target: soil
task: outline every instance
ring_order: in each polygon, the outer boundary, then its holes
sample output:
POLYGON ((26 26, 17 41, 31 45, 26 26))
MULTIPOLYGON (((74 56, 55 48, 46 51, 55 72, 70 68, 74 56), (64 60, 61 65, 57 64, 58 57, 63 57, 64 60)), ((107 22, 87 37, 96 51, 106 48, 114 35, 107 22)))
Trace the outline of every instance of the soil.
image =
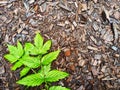
MULTIPOLYGON (((33 39, 36 33, 38 32, 44 37, 45 41, 51 38, 52 42, 52 46, 51 51, 58 50, 56 49, 61 49, 61 52, 57 60, 53 62, 52 68, 68 72, 70 76, 53 84, 57 85, 61 85, 69 88, 72 90, 120 90, 120 0, 0 0, 0 90, 24 90, 27 88, 14 82, 20 78, 19 73, 20 69, 13 71, 9 69, 13 66, 4 58, 4 54, 8 53, 7 44, 16 45, 17 39, 24 45, 25 42, 33 42, 33 39)), ((40 90, 42 86, 38 87, 28 88, 28 90, 40 90)))

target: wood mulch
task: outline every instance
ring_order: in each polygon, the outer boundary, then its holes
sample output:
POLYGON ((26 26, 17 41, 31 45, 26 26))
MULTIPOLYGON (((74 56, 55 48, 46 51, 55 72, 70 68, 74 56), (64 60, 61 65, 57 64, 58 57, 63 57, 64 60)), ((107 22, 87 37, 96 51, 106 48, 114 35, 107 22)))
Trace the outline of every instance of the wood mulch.
MULTIPOLYGON (((36 32, 40 32, 45 40, 51 39, 53 43, 51 50, 56 50, 59 48, 62 50, 57 60, 53 62, 53 67, 67 72, 71 75, 65 79, 53 84, 56 84, 68 87, 72 90, 120 90, 120 0, 0 0, 0 90, 25 90, 25 87, 16 84, 15 82, 19 77, 19 70, 15 71, 15 72, 10 70, 11 64, 4 59, 3 55, 8 52, 7 48, 7 44, 15 45, 17 40, 20 40, 23 44, 26 42, 32 42, 36 32)), ((40 90, 40 87, 36 87, 35 88, 31 88, 28 90, 40 90)))

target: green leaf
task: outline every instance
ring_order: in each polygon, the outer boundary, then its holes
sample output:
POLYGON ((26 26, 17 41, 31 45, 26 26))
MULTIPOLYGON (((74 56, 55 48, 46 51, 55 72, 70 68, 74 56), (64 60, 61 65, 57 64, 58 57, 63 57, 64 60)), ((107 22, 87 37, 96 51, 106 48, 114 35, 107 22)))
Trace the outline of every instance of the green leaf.
POLYGON ((51 64, 48 65, 44 66, 42 66, 42 68, 37 72, 42 73, 44 73, 44 75, 48 75, 47 74, 51 69, 51 64))
POLYGON ((28 86, 37 86, 41 85, 44 81, 44 76, 42 74, 38 73, 37 74, 33 74, 23 78, 24 79, 22 79, 16 82, 19 84, 20 84, 28 86))
POLYGON ((23 54, 24 53, 23 48, 20 42, 18 40, 17 45, 18 52, 19 58, 20 58, 23 54))
POLYGON ((25 54, 27 54, 27 55, 34 50, 35 46, 33 44, 29 43, 25 43, 25 48, 24 46, 25 54))
POLYGON ((14 70, 15 70, 23 65, 21 61, 20 60, 14 64, 11 69, 14 70))
POLYGON ((51 40, 49 40, 46 42, 45 43, 42 48, 42 50, 46 51, 50 50, 51 44, 52 44, 51 40))
POLYGON ((42 48, 43 44, 43 37, 38 33, 37 33, 34 39, 34 43, 37 48, 40 49, 42 48))
POLYGON ((39 50, 39 54, 43 54, 41 55, 48 53, 46 52, 50 49, 51 45, 51 40, 49 40, 43 45, 42 49, 39 50))
POLYGON ((7 45, 8 47, 8 51, 9 49, 10 54, 14 55, 16 58, 19 58, 17 47, 11 45, 7 45))
POLYGON ((23 68, 20 72, 20 77, 22 77, 26 75, 30 70, 30 68, 28 67, 23 68))
POLYGON ((68 73, 56 70, 53 70, 51 71, 46 75, 45 80, 48 82, 52 82, 59 81, 59 79, 62 79, 68 76, 68 73))
POLYGON ((30 43, 25 43, 25 47, 24 48, 25 52, 28 52, 34 49, 34 45, 30 43))
POLYGON ((67 88, 66 87, 58 86, 57 86, 53 86, 48 89, 50 90, 71 90, 67 88))
POLYGON ((6 58, 9 62, 13 63, 17 61, 19 59, 14 56, 10 54, 6 54, 5 56, 4 54, 5 60, 6 58))
POLYGON ((52 52, 44 56, 43 57, 41 61, 43 65, 48 65, 49 64, 54 60, 55 60, 60 52, 60 50, 59 50, 52 52))
POLYGON ((36 68, 40 66, 40 62, 39 57, 35 57, 25 56, 22 58, 21 59, 23 64, 31 68, 36 68))

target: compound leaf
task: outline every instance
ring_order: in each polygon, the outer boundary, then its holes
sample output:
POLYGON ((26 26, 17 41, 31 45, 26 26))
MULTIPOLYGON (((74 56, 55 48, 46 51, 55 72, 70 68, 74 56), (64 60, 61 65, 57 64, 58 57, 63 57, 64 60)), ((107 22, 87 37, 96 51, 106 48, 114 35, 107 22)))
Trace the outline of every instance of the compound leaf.
POLYGON ((20 60, 18 61, 13 65, 11 69, 14 70, 15 70, 23 65, 21 61, 20 60))
POLYGON ((59 50, 52 52, 44 56, 43 57, 41 61, 43 65, 48 65, 49 64, 54 60, 55 60, 60 52, 60 50, 59 50))
POLYGON ((14 56, 10 54, 6 54, 6 55, 3 56, 10 62, 13 63, 17 61, 19 59, 14 56))
POLYGON ((53 86, 48 89, 50 90, 71 90, 67 88, 66 87, 58 86, 57 86, 53 86))
POLYGON ((34 45, 30 43, 25 43, 25 47, 24 48, 25 52, 29 52, 34 49, 34 45))
POLYGON ((51 64, 47 64, 49 65, 43 66, 42 67, 38 72, 40 73, 44 73, 44 75, 48 75, 47 74, 51 69, 51 64))
POLYGON ((46 81, 48 82, 52 82, 59 81, 59 79, 62 79, 68 76, 68 73, 56 70, 53 70, 49 72, 48 73, 45 78, 46 81))
POLYGON ((11 45, 7 45, 8 47, 8 49, 11 55, 13 55, 17 58, 19 58, 17 47, 11 45))
POLYGON ((38 57, 37 57, 23 56, 25 57, 21 58, 22 63, 26 66, 30 67, 31 68, 36 68, 40 66, 40 61, 38 57))
POLYGON ((17 49, 19 57, 21 57, 22 56, 24 51, 23 52, 23 48, 20 42, 18 40, 17 45, 17 49))
POLYGON ((22 77, 26 75, 30 70, 30 68, 28 67, 23 68, 20 72, 20 77, 22 77))
POLYGON ((42 74, 38 73, 37 74, 33 74, 25 77, 22 79, 16 82, 19 84, 20 84, 28 86, 37 86, 41 85, 44 81, 44 76, 42 74))
POLYGON ((25 43, 25 47, 24 48, 26 56, 27 55, 31 54, 32 55, 37 55, 38 53, 36 48, 33 44, 29 43, 25 43))
POLYGON ((42 48, 42 49, 39 50, 39 54, 43 54, 41 55, 48 53, 46 52, 50 49, 51 45, 51 40, 49 40, 46 42, 45 43, 42 48))
POLYGON ((50 49, 52 43, 51 40, 47 40, 49 41, 46 41, 42 48, 42 49, 47 51, 48 50, 50 49))
POLYGON ((37 33, 34 39, 34 43, 37 48, 40 49, 42 48, 43 44, 43 37, 38 33, 37 33))

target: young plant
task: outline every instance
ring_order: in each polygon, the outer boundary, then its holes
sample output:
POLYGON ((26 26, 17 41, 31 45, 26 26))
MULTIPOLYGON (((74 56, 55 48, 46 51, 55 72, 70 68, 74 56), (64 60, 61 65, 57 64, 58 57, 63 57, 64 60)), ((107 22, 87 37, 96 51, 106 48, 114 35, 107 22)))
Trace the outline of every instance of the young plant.
POLYGON ((42 84, 43 83, 45 83, 45 90, 71 90, 65 87, 59 86, 51 86, 50 83, 53 82, 59 81, 59 80, 64 78, 68 76, 68 73, 57 70, 51 70, 51 63, 56 59, 60 52, 60 50, 55 51, 48 53, 48 50, 50 50, 51 44, 51 40, 49 40, 44 43, 43 44, 44 40, 43 37, 38 33, 37 33, 34 39, 34 44, 30 43, 25 43, 24 48, 18 40, 17 45, 18 46, 8 45, 9 54, 4 55, 4 56, 9 62, 13 64, 12 68, 10 69, 15 70, 18 68, 24 67, 23 68, 20 72, 20 81, 19 79, 16 83, 24 85, 29 87, 38 86, 42 84), (33 73, 29 75, 28 74, 29 71, 32 71, 33 73))

